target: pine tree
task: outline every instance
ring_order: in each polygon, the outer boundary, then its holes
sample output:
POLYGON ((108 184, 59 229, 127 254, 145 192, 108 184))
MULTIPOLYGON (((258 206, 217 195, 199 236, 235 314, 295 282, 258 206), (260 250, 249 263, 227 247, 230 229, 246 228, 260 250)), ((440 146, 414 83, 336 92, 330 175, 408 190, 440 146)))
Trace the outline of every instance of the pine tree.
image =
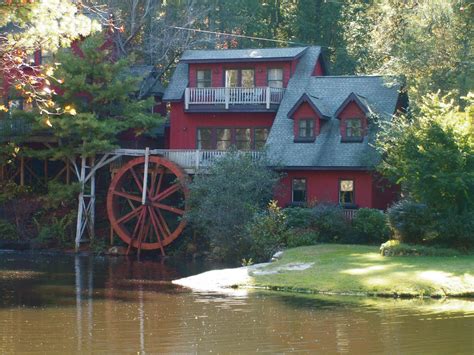
POLYGON ((137 100, 132 89, 137 86, 137 80, 126 75, 130 60, 124 59, 114 61, 112 52, 108 43, 103 36, 98 35, 86 39, 77 47, 69 51, 59 54, 58 60, 61 64, 55 75, 61 84, 55 91, 59 94, 54 99, 65 111, 61 114, 41 117, 39 123, 43 126, 48 125, 61 144, 48 152, 54 158, 73 157, 78 155, 82 157, 91 157, 100 152, 107 152, 117 147, 117 134, 132 129, 138 134, 160 122, 156 115, 152 115, 150 108, 153 104, 153 99, 143 100, 137 100))

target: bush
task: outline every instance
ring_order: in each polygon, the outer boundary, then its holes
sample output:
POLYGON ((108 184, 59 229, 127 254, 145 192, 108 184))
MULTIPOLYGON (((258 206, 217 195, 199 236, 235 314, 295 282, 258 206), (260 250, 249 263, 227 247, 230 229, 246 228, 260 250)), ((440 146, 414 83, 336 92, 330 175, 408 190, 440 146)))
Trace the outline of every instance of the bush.
POLYGON ((286 223, 289 228, 298 228, 296 229, 302 228, 304 229, 310 227, 312 219, 312 210, 308 208, 294 207, 290 207, 283 210, 286 216, 286 223))
POLYGON ((363 244, 379 244, 389 239, 391 233, 387 223, 387 219, 384 213, 376 209, 363 208, 358 210, 353 219, 352 224, 356 238, 355 242, 363 244))
POLYGON ((351 229, 344 216, 342 208, 336 205, 322 203, 317 205, 311 209, 311 228, 315 230, 318 234, 318 242, 345 242, 350 235, 351 229))
POLYGON ((77 202, 78 195, 80 191, 80 183, 64 184, 56 181, 52 181, 48 183, 48 193, 43 197, 44 203, 45 208, 55 209, 75 206, 77 202))
POLYGON ((0 219, 0 240, 7 241, 14 241, 19 240, 19 237, 18 232, 15 225, 3 219, 0 219))
POLYGON ((437 234, 435 242, 445 246, 451 246, 462 249, 470 249, 474 248, 474 211, 465 211, 464 213, 458 214, 451 212, 439 213, 434 223, 434 228, 437 234))
POLYGON ((38 221, 35 220, 38 228, 38 236, 33 241, 36 247, 56 247, 65 248, 73 246, 74 238, 73 239, 74 231, 73 229, 76 216, 75 210, 61 217, 54 216, 48 221, 49 223, 41 225, 38 221))
POLYGON ((267 210, 256 215, 252 221, 246 227, 251 239, 250 254, 251 259, 258 261, 268 261, 275 252, 282 249, 286 244, 288 229, 286 223, 285 224, 286 217, 281 208, 277 205, 276 201, 271 201, 268 205, 267 210))
POLYGON ((287 240, 287 248, 293 248, 303 246, 308 246, 316 244, 319 238, 319 234, 315 231, 310 229, 290 229, 288 233, 287 240))
POLYGON ((418 203, 406 199, 398 202, 388 209, 387 214, 390 227, 394 233, 394 237, 402 242, 406 243, 419 244, 433 236, 433 219, 429 209, 426 205, 418 203))
POLYGON ((397 240, 391 240, 382 244, 380 249, 381 255, 386 256, 432 256, 447 257, 458 256, 462 254, 455 249, 435 247, 423 246, 417 245, 413 245, 401 243, 397 240))
POLYGON ((234 151, 230 151, 224 156, 215 161, 210 167, 206 173, 196 174, 189 186, 188 210, 185 217, 199 234, 205 237, 210 246, 212 255, 215 259, 225 259, 239 261, 243 258, 249 257, 248 253, 250 249, 252 241, 246 229, 247 224, 251 222, 256 214, 265 209, 273 194, 274 188, 279 179, 278 175, 267 166, 266 162, 262 160, 256 161, 248 154, 244 154, 234 151))

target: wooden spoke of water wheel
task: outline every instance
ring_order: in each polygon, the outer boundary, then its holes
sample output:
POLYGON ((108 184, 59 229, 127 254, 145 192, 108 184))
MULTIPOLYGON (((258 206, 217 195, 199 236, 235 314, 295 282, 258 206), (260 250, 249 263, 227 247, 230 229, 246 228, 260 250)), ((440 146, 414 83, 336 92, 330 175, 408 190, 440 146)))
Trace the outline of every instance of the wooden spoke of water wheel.
POLYGON ((187 193, 186 186, 187 174, 178 166, 163 157, 149 156, 148 169, 145 169, 145 158, 141 157, 131 160, 120 169, 114 177, 109 188, 107 198, 107 211, 111 225, 115 232, 123 241, 129 245, 128 251, 133 247, 137 249, 139 254, 141 249, 149 250, 160 249, 164 256, 164 248, 176 239, 182 232, 186 223, 183 217, 186 207, 186 199, 187 193), (143 195, 144 177, 145 171, 147 171, 146 193, 143 195))

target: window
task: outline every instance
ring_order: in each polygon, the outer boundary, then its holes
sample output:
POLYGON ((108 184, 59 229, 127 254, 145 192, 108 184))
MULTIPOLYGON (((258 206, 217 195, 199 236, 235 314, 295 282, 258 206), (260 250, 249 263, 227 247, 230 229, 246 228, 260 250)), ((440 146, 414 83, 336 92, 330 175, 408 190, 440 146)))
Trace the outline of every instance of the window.
POLYGON ((254 69, 226 69, 225 72, 225 87, 239 87, 254 88, 254 69))
POLYGON ((255 136, 254 140, 255 144, 254 143, 256 151, 257 150, 261 150, 264 148, 266 141, 268 137, 269 129, 267 128, 256 128, 255 131, 255 136))
POLYGON ((314 119, 302 119, 298 121, 298 138, 309 139, 314 138, 314 119))
POLYGON ((251 148, 251 129, 249 128, 237 128, 239 129, 235 129, 235 145, 238 150, 250 150, 251 148))
POLYGON ((267 139, 269 130, 268 128, 228 128, 222 127, 216 128, 198 128, 196 132, 196 145, 197 149, 207 149, 211 150, 215 149, 220 150, 227 150, 233 145, 239 150, 251 150, 255 149, 258 150, 263 149, 267 139))
POLYGON ((295 203, 302 203, 306 202, 306 179, 300 178, 296 179, 292 179, 292 202, 295 203))
POLYGON ((212 129, 208 128, 201 128, 197 130, 197 143, 198 149, 213 149, 212 129))
POLYGON ((354 181, 352 180, 340 180, 339 183, 339 203, 342 205, 353 205, 355 201, 354 198, 354 181))
POLYGON ((229 128, 219 128, 217 129, 216 130, 216 149, 219 150, 228 150, 232 144, 232 140, 231 129, 229 128))
POLYGON ((353 118, 346 120, 346 138, 349 140, 358 140, 362 139, 363 134, 362 133, 362 123, 360 118, 353 118))
POLYGON ((211 70, 209 69, 205 69, 207 70, 197 70, 197 76, 196 87, 200 88, 211 87, 211 70))
POLYGON ((254 86, 254 70, 252 69, 246 69, 241 71, 241 86, 247 88, 253 88, 254 86))
POLYGON ((284 87, 283 86, 283 69, 279 68, 275 68, 271 69, 268 69, 268 79, 267 77, 268 85, 269 87, 280 88, 284 87))

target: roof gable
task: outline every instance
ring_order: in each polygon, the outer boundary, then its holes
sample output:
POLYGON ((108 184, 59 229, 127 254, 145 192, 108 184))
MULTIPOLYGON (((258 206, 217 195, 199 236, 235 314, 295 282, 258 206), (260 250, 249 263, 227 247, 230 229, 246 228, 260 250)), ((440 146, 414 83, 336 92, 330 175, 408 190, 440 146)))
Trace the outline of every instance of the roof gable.
POLYGON ((353 102, 358 105, 358 106, 363 112, 366 116, 372 113, 372 111, 366 99, 363 97, 352 92, 344 101, 336 111, 334 115, 336 117, 334 118, 339 118, 340 115, 347 106, 348 105, 352 102, 353 102))
POLYGON ((327 114, 322 112, 318 107, 314 101, 305 93, 300 97, 300 98, 289 111, 287 115, 288 118, 293 119, 293 117, 295 113, 300 107, 303 103, 308 103, 312 109, 320 118, 324 119, 328 119, 330 118, 327 114))

